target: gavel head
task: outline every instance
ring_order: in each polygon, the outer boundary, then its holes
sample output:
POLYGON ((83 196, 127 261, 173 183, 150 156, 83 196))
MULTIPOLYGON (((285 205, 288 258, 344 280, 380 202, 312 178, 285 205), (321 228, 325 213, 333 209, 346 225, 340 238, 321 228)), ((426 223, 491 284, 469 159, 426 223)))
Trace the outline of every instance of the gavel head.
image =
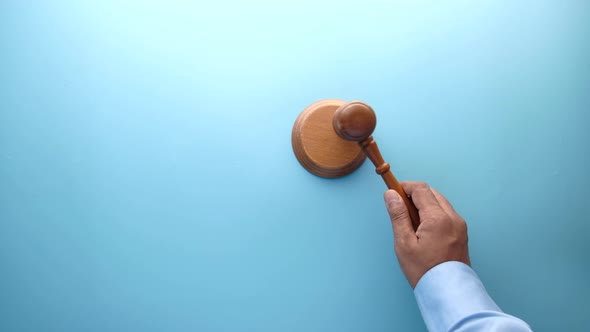
POLYGON ((368 105, 362 102, 355 101, 341 105, 334 114, 333 119, 333 127, 338 136, 346 140, 360 142, 371 136, 376 126, 376 117, 372 108, 368 105))

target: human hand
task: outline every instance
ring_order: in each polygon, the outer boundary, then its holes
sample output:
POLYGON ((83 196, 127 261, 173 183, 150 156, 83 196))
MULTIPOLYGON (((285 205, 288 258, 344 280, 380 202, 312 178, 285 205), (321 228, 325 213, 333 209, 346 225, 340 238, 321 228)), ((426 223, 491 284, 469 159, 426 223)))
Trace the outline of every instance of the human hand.
POLYGON ((405 191, 412 199, 419 213, 420 223, 418 229, 414 231, 407 209, 398 193, 393 190, 388 190, 384 195, 385 202, 390 216, 394 234, 394 247, 401 268, 413 289, 420 279, 428 270, 441 263, 448 261, 458 261, 470 265, 468 250, 467 226, 462 217, 458 215, 446 198, 425 183, 419 182, 402 182, 401 184, 405 191))

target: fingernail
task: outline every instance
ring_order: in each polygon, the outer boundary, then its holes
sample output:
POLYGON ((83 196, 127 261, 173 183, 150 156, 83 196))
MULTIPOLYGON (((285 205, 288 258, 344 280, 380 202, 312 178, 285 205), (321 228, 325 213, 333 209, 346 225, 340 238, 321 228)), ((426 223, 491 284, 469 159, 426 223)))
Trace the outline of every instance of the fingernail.
POLYGON ((393 190, 387 190, 385 194, 385 201, 388 203, 400 202, 401 198, 398 193, 393 190))

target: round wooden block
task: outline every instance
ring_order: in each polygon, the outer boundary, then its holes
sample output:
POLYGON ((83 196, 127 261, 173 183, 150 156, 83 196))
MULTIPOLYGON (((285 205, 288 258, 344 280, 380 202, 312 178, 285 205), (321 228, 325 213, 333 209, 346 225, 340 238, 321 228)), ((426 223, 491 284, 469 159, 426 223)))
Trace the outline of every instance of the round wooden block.
POLYGON ((302 166, 310 172, 321 177, 332 178, 340 177, 351 173, 363 164, 366 157, 357 143, 344 140, 337 135, 333 127, 333 116, 337 108, 346 102, 338 100, 321 100, 307 107, 298 117, 293 127, 292 134, 292 144, 295 155, 302 166))

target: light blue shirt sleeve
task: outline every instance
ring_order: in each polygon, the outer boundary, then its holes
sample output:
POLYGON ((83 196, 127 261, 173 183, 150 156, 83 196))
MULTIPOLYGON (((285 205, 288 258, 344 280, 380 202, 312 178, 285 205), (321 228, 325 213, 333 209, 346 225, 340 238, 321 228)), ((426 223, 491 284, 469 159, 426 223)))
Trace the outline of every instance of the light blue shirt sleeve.
POLYGON ((438 265, 429 270, 419 281, 414 290, 415 295, 419 308, 427 327, 430 332, 439 332, 455 331, 459 332, 478 331, 531 331, 530 327, 522 320, 504 313, 500 309, 488 294, 479 278, 469 266, 460 262, 450 261, 438 265))

